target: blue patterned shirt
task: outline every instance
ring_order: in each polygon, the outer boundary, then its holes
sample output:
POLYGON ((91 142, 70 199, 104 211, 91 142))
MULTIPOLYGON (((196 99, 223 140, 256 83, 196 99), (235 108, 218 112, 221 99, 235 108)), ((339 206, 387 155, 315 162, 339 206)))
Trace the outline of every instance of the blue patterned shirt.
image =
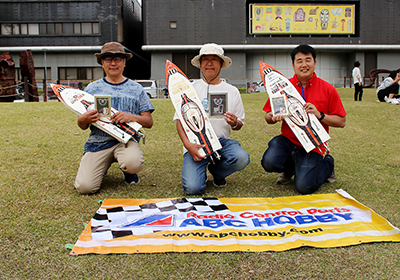
MULTIPOLYGON (((107 82, 105 78, 103 78, 89 84, 85 89, 86 92, 92 95, 107 95, 111 96, 111 106, 118 111, 139 115, 144 112, 148 111, 153 112, 154 108, 147 94, 141 85, 127 78, 127 79, 120 83, 114 84, 107 82)), ((85 146, 84 152, 94 152, 109 148, 119 143, 116 139, 92 125, 90 127, 91 132, 85 146)))

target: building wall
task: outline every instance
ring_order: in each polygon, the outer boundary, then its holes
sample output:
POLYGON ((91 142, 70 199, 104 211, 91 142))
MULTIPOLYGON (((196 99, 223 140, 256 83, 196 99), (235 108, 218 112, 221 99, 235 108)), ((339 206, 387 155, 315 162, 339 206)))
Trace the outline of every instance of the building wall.
POLYGON ((0 46, 47 46, 56 45, 60 46, 81 45, 101 45, 102 42, 112 38, 111 34, 116 33, 117 29, 116 23, 107 19, 107 14, 111 13, 106 8, 106 1, 94 0, 88 1, 85 0, 81 1, 6 1, 0 2, 0 23, 35 23, 39 24, 56 23, 72 23, 95 22, 100 24, 100 31, 98 34, 88 35, 78 34, 46 35, 42 34, 38 35, 30 35, 4 36, 2 33, 0 46))
MULTIPOLYGON (((46 53, 46 57, 43 53, 34 52, 33 55, 34 66, 37 67, 44 68, 45 64, 50 69, 51 73, 48 74, 48 78, 52 80, 58 80, 58 68, 61 67, 90 67, 99 68, 101 67, 97 62, 94 55, 91 55, 87 53, 75 53, 71 54, 55 53, 46 53)), ((13 58, 15 62, 16 67, 19 68, 19 53, 12 53, 13 58)))
POLYGON ((136 79, 146 79, 150 78, 151 56, 149 53, 142 51, 141 47, 143 43, 143 33, 142 10, 141 6, 137 0, 123 0, 123 42, 124 46, 128 48, 134 55, 131 60, 127 61, 127 66, 125 71, 125 75, 131 78, 136 79))
POLYGON ((400 61, 399 54, 394 52, 383 52, 378 54, 378 63, 377 67, 378 69, 382 68, 390 70, 395 70, 400 68, 400 61))
MULTIPOLYGON (((99 24, 99 34, 45 35, 21 35, 13 36, 0 34, 0 51, 7 51, 7 47, 25 47, 39 46, 43 47, 62 46, 94 46, 98 48, 107 41, 120 41, 134 53, 134 58, 127 63, 127 72, 129 78, 164 78, 165 57, 173 58, 177 52, 186 52, 191 57, 204 43, 213 42, 224 45, 253 46, 264 46, 277 45, 275 49, 268 50, 256 49, 251 51, 230 49, 227 54, 233 57, 233 66, 221 73, 229 80, 235 80, 256 77, 256 66, 260 56, 276 62, 282 72, 291 73, 290 63, 280 63, 287 60, 289 51, 282 51, 278 46, 294 45, 305 43, 313 45, 331 45, 350 46, 346 49, 326 51, 335 59, 327 59, 330 64, 325 65, 319 72, 323 75, 330 73, 332 79, 341 78, 344 71, 349 77, 354 60, 359 60, 364 67, 372 65, 382 68, 392 68, 397 69, 396 62, 400 60, 399 50, 385 50, 385 46, 400 45, 400 38, 398 34, 400 23, 397 19, 400 12, 400 0, 355 0, 283 1, 286 3, 355 4, 358 23, 355 36, 289 36, 249 35, 249 4, 257 2, 248 0, 143 0, 143 18, 138 0, 50 0, 46 1, 0 0, 0 23, 28 23, 49 24, 71 22, 94 22, 99 24), (199 47, 194 49, 175 51, 140 51, 143 43, 147 46, 159 46, 170 45, 199 47), (377 50, 354 50, 355 46, 378 45, 377 50), (369 52, 376 52, 376 62, 364 61, 372 57, 369 52), (178 28, 170 29, 170 22, 175 22, 178 28), (275 53, 272 58, 269 53, 275 53)), ((62 65, 64 60, 68 62, 79 61, 72 52, 56 53, 62 65)), ((87 51, 84 61, 92 61, 87 66, 99 67, 93 60, 93 51, 87 51)), ((38 57, 36 63, 37 67, 44 67, 40 59, 44 53, 34 53, 34 57, 38 57)), ((47 52, 52 73, 58 66, 47 52)), ((262 2, 281 3, 282 1, 273 0, 262 2)), ((326 53, 322 49, 317 49, 317 53, 326 53)), ((370 69, 362 69, 366 76, 370 69)))
MULTIPOLYGON (((381 69, 394 70, 400 69, 400 57, 399 53, 390 52, 387 52, 383 53, 378 53, 378 62, 377 69, 381 69)), ((379 81, 381 81, 389 75, 390 74, 380 74, 378 78, 379 81)))
MULTIPOLYGON (((259 46, 278 45, 275 49, 268 50, 236 51, 232 67, 221 74, 229 80, 240 78, 259 79, 258 66, 258 61, 262 60, 274 66, 288 76, 293 75, 290 58, 290 50, 282 51, 278 46, 305 44, 318 45, 341 46, 337 49, 327 50, 318 47, 317 73, 320 77, 329 80, 334 84, 343 85, 343 77, 351 75, 354 61, 358 59, 361 63, 362 74, 367 76, 371 65, 378 65, 384 68, 395 68, 396 61, 400 61, 400 23, 398 16, 400 12, 400 0, 344 0, 330 1, 326 0, 312 1, 289 1, 215 0, 187 0, 183 1, 165 0, 144 0, 143 10, 145 45, 150 46, 200 46, 205 43, 214 42, 225 46, 234 45, 243 46, 250 45, 259 46), (355 35, 331 35, 249 35, 249 3, 300 3, 317 5, 318 3, 325 4, 350 4, 355 5, 356 17, 355 35), (365 59, 371 59, 367 52, 374 52, 378 53, 376 61, 366 63, 365 59), (399 45, 397 50, 388 52, 384 49, 386 45, 399 45), (377 49, 362 49, 367 45, 377 45, 377 49), (170 22, 176 22, 176 29, 170 29, 170 22)), ((152 65, 161 65, 163 61, 153 62, 158 59, 157 51, 150 51, 152 55, 152 65)), ((163 68, 152 68, 151 73, 152 78, 158 77, 163 68)))
POLYGON ((187 44, 203 44, 208 42, 212 42, 230 44, 241 43, 246 30, 245 16, 246 14, 244 1, 232 0, 186 0, 182 1, 166 0, 147 0, 143 2, 143 9, 145 25, 145 44, 151 45, 174 44, 180 45, 187 44), (177 22, 177 29, 170 29, 169 25, 171 21, 177 22))
MULTIPOLYGON (((152 54, 151 66, 152 72, 152 79, 156 79, 165 80, 165 69, 166 62, 167 60, 172 61, 172 53, 164 52, 160 52, 152 54), (153 73, 153 69, 158 71, 154 71, 154 75, 153 73), (162 69, 162 71, 159 70, 162 69)), ((165 81, 164 81, 163 85, 166 85, 165 81)))
MULTIPOLYGON (((230 83, 235 84, 242 85, 246 83, 245 76, 246 78, 246 54, 244 53, 233 52, 233 53, 226 52, 225 55, 229 56, 233 62, 232 66, 227 69, 221 69, 221 77, 228 79, 230 83)), ((151 78, 154 79, 159 80, 160 85, 164 86, 166 85, 165 78, 165 66, 167 60, 173 61, 173 56, 171 52, 154 52, 152 55, 151 66, 152 72, 151 78)), ((195 56, 196 55, 192 55, 189 59, 190 59, 195 56)))
MULTIPOLYGON (((257 81, 261 80, 259 69, 259 61, 264 62, 276 68, 284 75, 289 78, 294 75, 290 53, 291 52, 270 52, 266 53, 253 53, 247 54, 247 78, 253 81, 257 81)), ((346 76, 347 72, 346 59, 339 53, 330 53, 322 52, 317 54, 317 64, 315 72, 319 77, 328 81, 336 86, 343 86, 343 81, 342 77, 346 76)))
POLYGON ((35 67, 44 68, 44 52, 36 49, 46 49, 46 61, 47 67, 51 67, 51 76, 53 80, 58 80, 58 67, 101 67, 95 60, 94 53, 100 51, 100 47, 105 43, 111 41, 116 41, 120 42, 136 55, 127 63, 126 75, 133 79, 138 78, 149 77, 150 60, 149 55, 141 50, 143 35, 141 23, 141 8, 138 0, 74 0, 22 1, 18 0, 10 1, 0 0, 0 24, 38 24, 41 34, 17 34, 7 35, 0 32, 0 51, 10 51, 16 63, 19 64, 19 55, 18 51, 13 52, 8 49, 14 47, 32 49, 35 67), (94 23, 98 25, 98 31, 91 34, 65 34, 65 30, 56 29, 56 34, 42 33, 44 27, 52 27, 58 25, 64 27, 72 23, 83 24, 94 23), (68 52, 55 51, 52 47, 62 47, 65 46, 81 47, 88 46, 93 48, 86 51, 68 52), (123 15, 125 9, 127 15, 123 15))
POLYGON ((273 0, 267 1, 225 0, 187 0, 183 1, 165 0, 145 0, 143 4, 144 19, 146 23, 145 36, 145 45, 164 45, 203 44, 209 42, 215 42, 221 44, 298 44, 302 43, 315 44, 400 44, 400 36, 395 36, 400 28, 398 17, 400 13, 400 1, 396 0, 349 0, 329 1, 325 0, 315 1, 277 1, 273 0), (297 36, 284 35, 280 36, 259 35, 255 36, 249 35, 248 28, 249 3, 283 3, 326 4, 355 4, 357 13, 356 18, 357 23, 355 36, 309 36, 305 35, 297 36), (169 29, 169 21, 177 21, 177 29, 169 29))

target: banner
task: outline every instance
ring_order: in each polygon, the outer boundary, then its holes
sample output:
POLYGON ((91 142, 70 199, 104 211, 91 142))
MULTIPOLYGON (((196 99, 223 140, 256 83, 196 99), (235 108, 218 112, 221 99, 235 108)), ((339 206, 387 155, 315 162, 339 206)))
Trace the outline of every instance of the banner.
POLYGON ((316 5, 294 4, 250 4, 251 13, 250 22, 250 34, 321 34, 334 35, 338 34, 343 35, 351 35, 355 33, 355 5, 338 5, 320 4, 316 5))
POLYGON ((339 190, 335 193, 275 198, 201 198, 153 199, 106 199, 84 230, 72 250, 70 255, 124 253, 188 252, 273 251, 282 251, 305 246, 323 248, 343 246, 372 242, 400 242, 400 231, 383 218, 367 207, 361 204, 343 190, 339 190))

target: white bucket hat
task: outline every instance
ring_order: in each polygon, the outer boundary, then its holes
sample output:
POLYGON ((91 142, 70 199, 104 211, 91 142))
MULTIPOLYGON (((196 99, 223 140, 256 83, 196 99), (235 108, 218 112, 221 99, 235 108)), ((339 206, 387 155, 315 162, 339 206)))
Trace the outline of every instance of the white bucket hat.
POLYGON ((198 68, 200 68, 200 60, 203 55, 216 55, 219 57, 223 60, 222 68, 224 69, 229 68, 232 63, 232 59, 227 56, 224 55, 224 51, 223 48, 218 45, 214 43, 210 43, 208 44, 204 44, 200 50, 199 55, 195 56, 191 61, 192 65, 198 68))

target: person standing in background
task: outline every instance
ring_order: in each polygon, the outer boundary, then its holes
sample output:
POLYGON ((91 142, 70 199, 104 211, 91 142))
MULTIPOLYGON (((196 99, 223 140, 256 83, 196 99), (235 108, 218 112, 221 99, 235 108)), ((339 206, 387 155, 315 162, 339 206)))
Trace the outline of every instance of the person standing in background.
POLYGON ((358 61, 354 62, 354 67, 352 71, 352 75, 354 82, 355 93, 354 94, 354 99, 356 102, 358 98, 358 101, 362 101, 363 90, 362 85, 362 78, 360 68, 359 68, 361 64, 359 63, 361 62, 358 61))

